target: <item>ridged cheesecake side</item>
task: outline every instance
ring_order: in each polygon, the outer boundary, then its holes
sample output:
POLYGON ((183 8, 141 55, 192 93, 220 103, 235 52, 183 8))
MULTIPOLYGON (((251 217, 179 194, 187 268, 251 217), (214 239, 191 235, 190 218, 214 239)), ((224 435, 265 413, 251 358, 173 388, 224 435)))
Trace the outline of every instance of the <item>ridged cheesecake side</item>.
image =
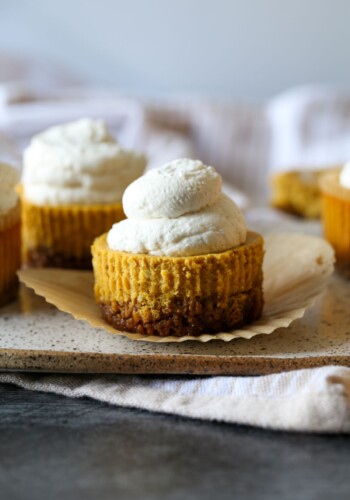
POLYGON ((105 234, 96 239, 92 247, 93 263, 95 278, 95 299, 100 306, 104 319, 117 329, 149 335, 168 336, 198 335, 223 331, 246 324, 256 319, 261 315, 263 306, 262 276, 263 248, 263 238, 259 235, 250 231, 245 244, 221 253, 215 253, 186 257, 162 257, 140 254, 132 254, 109 249, 105 234))
POLYGON ((43 206, 37 205, 27 200, 23 194, 23 190, 20 186, 18 190, 21 197, 22 205, 22 258, 25 265, 32 267, 56 267, 82 269, 91 269, 91 245, 95 238, 110 228, 112 224, 125 218, 121 203, 102 205, 81 205, 43 206))

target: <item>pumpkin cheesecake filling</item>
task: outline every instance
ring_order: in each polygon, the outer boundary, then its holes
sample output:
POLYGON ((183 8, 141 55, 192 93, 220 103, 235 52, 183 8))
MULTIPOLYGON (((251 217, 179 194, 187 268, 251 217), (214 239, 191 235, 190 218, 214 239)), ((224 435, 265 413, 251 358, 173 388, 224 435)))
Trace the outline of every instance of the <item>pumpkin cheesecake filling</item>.
POLYGON ((260 316, 263 304, 262 281, 263 242, 260 235, 250 232, 246 244, 223 252, 196 256, 180 257, 137 255, 110 250, 104 235, 95 240, 92 250, 95 275, 95 296, 105 320, 117 329, 140 333, 146 335, 173 336, 197 335, 222 331, 253 321, 260 316))
POLYGON ((169 336, 198 335, 223 331, 249 323, 261 315, 263 304, 262 280, 263 240, 260 235, 246 231, 244 218, 235 204, 221 193, 221 178, 213 168, 191 160, 178 160, 150 172, 132 183, 125 192, 123 199, 123 208, 129 218, 113 226, 109 232, 96 239, 92 247, 95 282, 95 297, 105 320, 117 329, 146 335, 169 336))
POLYGON ((33 203, 25 197, 21 185, 17 190, 21 194, 22 208, 22 259, 25 264, 31 267, 57 267, 77 269, 91 269, 91 242, 115 222, 121 220, 125 217, 121 203, 106 205, 77 205, 55 206, 41 206, 33 203))

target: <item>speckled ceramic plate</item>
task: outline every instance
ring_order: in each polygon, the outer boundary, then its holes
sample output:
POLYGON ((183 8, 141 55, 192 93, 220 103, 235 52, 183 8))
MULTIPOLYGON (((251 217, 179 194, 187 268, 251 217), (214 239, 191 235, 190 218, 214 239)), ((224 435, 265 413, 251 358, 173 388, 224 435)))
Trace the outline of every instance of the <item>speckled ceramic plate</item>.
MULTIPOLYGON (((249 340, 241 338, 231 342, 213 341, 206 343, 195 342, 158 344, 132 341, 123 336, 113 335, 102 329, 93 328, 85 322, 76 320, 70 315, 60 311, 29 290, 23 287, 18 301, 0 310, 0 370, 11 370, 84 373, 172 374, 263 374, 305 367, 312 367, 330 364, 350 365, 350 283, 335 275, 331 279, 324 294, 317 299, 313 307, 307 310, 303 318, 294 322, 287 328, 279 328, 271 335, 259 335, 249 340)), ((295 229, 301 230, 304 225, 298 224, 295 229)), ((254 227, 260 229, 260 223, 254 227)), ((278 226, 274 220, 273 227, 278 226)), ((282 228, 287 227, 283 221, 282 228)))
POLYGON ((238 339, 229 343, 214 341, 207 343, 194 342, 165 344, 134 342, 123 336, 112 335, 101 329, 94 329, 84 322, 76 321, 68 314, 61 312, 27 289, 22 289, 19 301, 0 310, 0 369, 5 370, 94 373, 197 374, 263 374, 299 368, 335 364, 350 365, 350 283, 334 276, 323 295, 301 320, 295 322, 289 327, 276 330, 273 335, 259 335, 250 340, 238 339))
POLYGON ((270 334, 280 327, 287 327, 294 321, 304 315, 306 309, 312 305, 317 297, 324 289, 333 270, 334 253, 329 244, 320 238, 302 234, 277 233, 266 237, 264 242, 265 254, 263 267, 264 281, 264 309, 261 318, 243 327, 214 334, 204 333, 199 336, 170 336, 162 337, 145 335, 116 330, 102 319, 100 311, 95 302, 93 294, 93 272, 58 269, 29 269, 19 272, 20 280, 49 302, 62 311, 72 314, 75 319, 87 321, 92 327, 102 328, 113 334, 126 336, 132 340, 159 343, 173 343, 193 341, 198 342, 206 342, 220 340, 227 342, 240 338, 250 339, 259 334, 270 334))

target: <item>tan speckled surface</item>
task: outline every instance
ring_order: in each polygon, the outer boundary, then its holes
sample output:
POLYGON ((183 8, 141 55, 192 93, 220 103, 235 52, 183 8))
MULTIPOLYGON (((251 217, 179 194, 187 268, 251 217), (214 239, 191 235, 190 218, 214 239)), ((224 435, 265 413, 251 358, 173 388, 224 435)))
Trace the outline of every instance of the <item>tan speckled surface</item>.
POLYGON ((198 374, 262 374, 302 367, 310 367, 333 363, 350 365, 350 283, 335 275, 324 295, 313 308, 307 311, 304 318, 296 321, 287 329, 280 329, 268 336, 258 336, 250 340, 240 339, 230 343, 215 341, 204 344, 193 342, 173 344, 151 344, 133 341, 121 336, 115 336, 99 329, 95 329, 48 305, 31 291, 22 288, 20 301, 0 310, 0 369, 33 370, 64 372, 157 373, 198 374))

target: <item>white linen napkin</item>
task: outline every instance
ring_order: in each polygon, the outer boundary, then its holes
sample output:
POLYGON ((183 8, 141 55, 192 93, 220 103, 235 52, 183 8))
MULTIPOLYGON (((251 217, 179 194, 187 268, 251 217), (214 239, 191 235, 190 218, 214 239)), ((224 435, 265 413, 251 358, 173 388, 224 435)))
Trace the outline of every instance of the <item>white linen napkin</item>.
POLYGON ((77 398, 87 397, 113 405, 179 415, 191 418, 248 425, 278 430, 307 432, 346 433, 350 432, 350 368, 333 366, 326 366, 258 377, 153 377, 109 375, 62 375, 20 374, 4 373, 0 374, 0 383, 10 383, 31 390, 60 394, 68 397, 77 398))

